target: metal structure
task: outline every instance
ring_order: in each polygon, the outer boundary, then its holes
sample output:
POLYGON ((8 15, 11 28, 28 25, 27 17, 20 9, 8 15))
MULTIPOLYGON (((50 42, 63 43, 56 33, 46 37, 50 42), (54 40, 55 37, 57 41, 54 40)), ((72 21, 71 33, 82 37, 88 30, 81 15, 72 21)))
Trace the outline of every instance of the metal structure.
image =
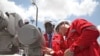
POLYGON ((38 26, 38 7, 34 0, 32 0, 32 4, 36 6, 36 26, 38 26))
POLYGON ((36 27, 33 25, 27 24, 23 26, 19 29, 18 34, 19 37, 18 38, 19 42, 23 45, 24 51, 25 56, 29 56, 29 55, 33 56, 37 55, 41 55, 41 52, 40 52, 42 48, 41 47, 42 43, 41 45, 42 41, 41 43, 42 39, 42 36, 37 28, 38 27, 36 27), (33 50, 37 50, 38 51, 33 51, 33 50), (37 47, 37 48, 36 49, 36 47, 37 47), (31 51, 33 52, 30 52, 31 51))

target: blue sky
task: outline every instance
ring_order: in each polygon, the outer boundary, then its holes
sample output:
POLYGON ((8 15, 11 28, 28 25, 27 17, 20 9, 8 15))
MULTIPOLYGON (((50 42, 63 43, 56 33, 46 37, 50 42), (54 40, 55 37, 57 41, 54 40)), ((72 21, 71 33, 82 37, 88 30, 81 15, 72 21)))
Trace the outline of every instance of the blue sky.
MULTIPOLYGON (((95 6, 93 13, 92 11, 91 15, 85 14, 87 15, 80 15, 78 16, 74 15, 66 16, 65 19, 73 21, 75 18, 80 17, 84 18, 88 20, 97 26, 100 25, 100 0, 91 0, 99 3, 98 4, 97 6, 96 4, 96 8, 95 6)), ((13 0, 17 5, 21 5, 25 8, 29 8, 30 5, 32 5, 30 1, 31 0, 23 0, 25 1, 21 0, 13 0)), ((43 27, 44 29, 43 24, 43 22, 39 21, 38 23, 38 27, 42 28, 44 31, 43 27)), ((77 0, 77 1, 80 5, 84 0, 77 0)), ((38 4, 37 3, 37 5, 38 5, 38 4)), ((48 18, 47 17, 47 19, 48 19, 48 18)), ((99 40, 100 42, 100 39, 99 40)))
MULTIPOLYGON (((68 16, 68 20, 72 20, 71 21, 76 18, 78 17, 82 17, 87 19, 88 20, 92 22, 96 25, 100 25, 100 1, 99 0, 95 0, 93 1, 99 2, 99 6, 98 4, 95 9, 91 15, 90 16, 88 15, 83 15, 79 16, 71 15, 69 18, 68 16)), ((13 1, 18 5, 20 5, 25 8, 28 9, 31 4, 32 6, 31 1, 32 0, 11 0, 13 1)), ((79 0, 79 3, 83 2, 81 1, 83 0, 79 0)), ((42 26, 37 25, 40 27, 42 26)), ((40 23, 41 23, 41 22, 40 21, 40 23)), ((38 22, 38 24, 39 24, 39 23, 38 22)))
MULTIPOLYGON (((97 26, 99 26, 100 28, 100 0, 36 0, 36 3, 39 9, 39 13, 38 18, 39 19, 38 23, 38 27, 40 27, 43 31, 44 29, 43 23, 44 21, 50 19, 48 20, 54 21, 55 25, 56 23, 57 22, 61 20, 69 20, 73 21, 74 19, 78 17, 82 17, 88 20, 97 26)), ((31 0, 0 0, 0 8, 2 8, 1 10, 5 12, 5 11, 14 12, 15 12, 22 16, 23 20, 27 19, 29 20, 30 18, 35 20, 36 10, 35 5, 34 7, 31 3, 31 0)), ((35 22, 34 23, 35 25, 35 22)))
POLYGON ((27 8, 31 5, 31 1, 30 3, 31 0, 11 0, 13 1, 18 5, 20 5, 26 8, 27 8))

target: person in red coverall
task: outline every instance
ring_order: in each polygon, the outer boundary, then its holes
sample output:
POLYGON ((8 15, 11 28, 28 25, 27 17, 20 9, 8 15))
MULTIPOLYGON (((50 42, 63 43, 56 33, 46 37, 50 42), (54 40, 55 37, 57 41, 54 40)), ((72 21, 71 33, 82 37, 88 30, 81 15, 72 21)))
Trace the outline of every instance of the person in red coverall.
POLYGON ((44 36, 46 43, 46 47, 45 45, 43 52, 44 50, 44 56, 45 56, 49 55, 48 56, 52 55, 48 52, 53 51, 52 48, 52 40, 54 33, 54 26, 51 21, 47 20, 49 21, 47 21, 44 23, 45 31, 44 36))
POLYGON ((66 51, 65 41, 64 43, 65 38, 66 37, 64 37, 66 32, 69 27, 70 23, 69 25, 69 22, 64 20, 65 21, 60 21, 58 24, 55 28, 56 33, 54 34, 52 42, 52 48, 54 51, 55 52, 51 54, 54 56, 63 56, 64 54, 65 49, 66 51))
POLYGON ((98 42, 97 44, 97 39, 99 35, 99 33, 95 25, 94 25, 88 21, 84 19, 80 18, 77 18, 77 19, 73 21, 66 34, 67 38, 68 37, 66 42, 67 44, 66 48, 67 47, 68 47, 64 53, 64 56, 100 56, 100 52, 98 42))

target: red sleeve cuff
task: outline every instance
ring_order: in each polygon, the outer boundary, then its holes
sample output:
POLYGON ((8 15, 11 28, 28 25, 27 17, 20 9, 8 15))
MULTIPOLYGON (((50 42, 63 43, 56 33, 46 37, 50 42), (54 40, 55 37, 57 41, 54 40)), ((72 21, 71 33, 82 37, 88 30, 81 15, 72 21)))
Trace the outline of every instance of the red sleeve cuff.
POLYGON ((74 44, 72 46, 71 45, 69 49, 73 52, 76 53, 80 52, 80 47, 74 44))
POLYGON ((63 56, 63 52, 60 50, 61 51, 54 52, 53 56, 54 55, 56 55, 63 56))
POLYGON ((75 51, 75 47, 73 46, 72 45, 69 49, 74 52, 75 51))

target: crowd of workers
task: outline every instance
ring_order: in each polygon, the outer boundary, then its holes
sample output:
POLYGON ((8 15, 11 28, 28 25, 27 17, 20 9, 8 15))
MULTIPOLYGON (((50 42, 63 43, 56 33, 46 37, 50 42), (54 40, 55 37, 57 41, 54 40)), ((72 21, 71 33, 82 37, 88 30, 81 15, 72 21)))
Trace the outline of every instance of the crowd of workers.
MULTIPOLYGON (((90 22, 83 18, 77 18, 72 22, 66 21, 68 20, 63 20, 59 22, 54 25, 53 23, 52 25, 52 21, 47 21, 44 23, 45 33, 40 32, 40 28, 39 30, 38 28, 34 26, 33 28, 28 27, 26 26, 30 26, 29 22, 22 23, 24 22, 15 15, 17 14, 13 14, 5 13, 6 14, 8 18, 6 20, 5 18, 2 14, 2 12, 0 12, 0 54, 11 54, 19 52, 19 50, 20 48, 24 50, 25 44, 24 46, 21 42, 20 44, 20 38, 18 38, 20 34, 19 33, 20 28, 23 29, 25 28, 23 27, 27 27, 26 31, 28 29, 32 29, 36 30, 34 34, 32 34, 36 36, 33 36, 34 40, 33 38, 33 43, 29 45, 28 56, 100 56, 100 46, 97 41, 97 37, 98 38, 100 33, 99 32, 96 26, 90 22)), ((24 36, 27 36, 28 32, 23 32, 23 34, 25 33, 26 35, 24 36)), ((23 56, 25 56, 26 53, 23 53, 23 56)), ((30 36, 26 38, 28 39, 31 35, 30 36)), ((28 42, 27 40, 26 44, 28 42)))

